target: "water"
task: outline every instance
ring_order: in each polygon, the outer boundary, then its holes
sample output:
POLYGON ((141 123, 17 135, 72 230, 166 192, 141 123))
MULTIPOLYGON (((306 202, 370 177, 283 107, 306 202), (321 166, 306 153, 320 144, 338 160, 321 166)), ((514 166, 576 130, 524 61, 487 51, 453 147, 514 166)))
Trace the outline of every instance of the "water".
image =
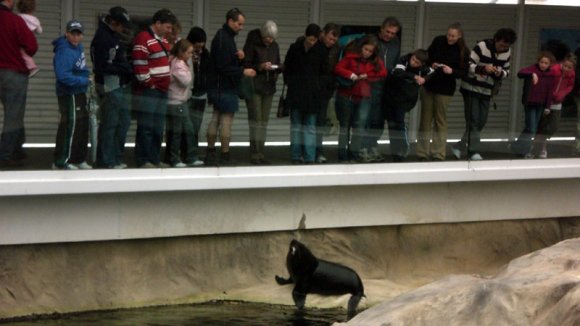
POLYGON ((219 325, 236 326, 240 325, 265 326, 276 326, 280 325, 297 326, 328 326, 337 321, 342 322, 346 321, 346 311, 341 309, 308 309, 299 313, 294 307, 251 303, 227 302, 212 303, 192 305, 184 305, 101 312, 91 312, 59 316, 54 318, 43 318, 27 321, 12 322, 2 325, 17 326, 82 326, 86 325, 111 326, 170 326, 201 325, 206 326, 219 325))

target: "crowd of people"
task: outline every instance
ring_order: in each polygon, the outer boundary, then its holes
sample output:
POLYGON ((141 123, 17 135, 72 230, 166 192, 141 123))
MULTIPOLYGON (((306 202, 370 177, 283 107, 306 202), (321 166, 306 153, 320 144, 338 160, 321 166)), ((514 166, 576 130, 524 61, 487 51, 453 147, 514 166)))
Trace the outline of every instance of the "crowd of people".
MULTIPOLYGON (((382 162, 386 159, 377 147, 387 124, 391 159, 396 162, 406 161, 411 150, 405 116, 420 102, 420 120, 415 154, 420 161, 441 161, 447 158, 447 110, 458 84, 464 101, 465 131, 461 139, 449 149, 457 159, 481 160, 481 133, 486 124, 490 106, 504 79, 510 75, 511 48, 518 38, 511 28, 499 28, 492 38, 479 41, 472 50, 467 45, 461 23, 450 24, 445 35, 436 36, 427 49, 418 49, 401 54, 401 22, 395 17, 385 17, 378 33, 348 37, 347 44, 340 44, 341 28, 336 24, 310 24, 282 56, 278 42, 278 25, 269 19, 260 27, 249 32, 242 50, 237 47, 235 39, 245 24, 245 15, 238 7, 227 11, 224 25, 216 32, 207 50, 207 35, 201 27, 192 27, 185 39, 181 37, 181 26, 171 10, 161 9, 152 16, 150 24, 138 32, 129 44, 121 37, 133 21, 125 8, 116 5, 104 15, 90 44, 90 58, 93 64, 92 77, 86 62, 83 46, 84 24, 75 18, 67 23, 65 33, 53 41, 57 97, 60 116, 52 169, 122 169, 128 166, 124 159, 125 143, 132 117, 136 122, 134 163, 139 168, 218 166, 231 165, 230 146, 234 116, 244 99, 248 112, 250 164, 270 165, 265 143, 278 78, 281 73, 287 92, 284 104, 290 108, 290 161, 295 165, 327 162, 322 144, 329 113, 338 119, 338 162, 382 162), (89 132, 88 89, 93 82, 100 110, 95 159, 89 165, 88 144, 89 132), (199 151, 199 134, 207 105, 214 107, 207 129, 207 146, 204 154, 199 151), (166 144, 165 155, 161 156, 163 140, 166 144)), ((0 35, 0 95, 5 112, 0 149, 0 164, 4 167, 19 166, 26 157, 22 147, 25 139, 23 118, 28 82, 39 70, 32 57, 39 48, 34 34, 43 32, 39 20, 33 15, 36 5, 35 0, 20 0, 17 6, 20 13, 14 14, 15 1, 5 0, 0 3, 0 24, 5 32, 0 35)), ((547 141, 558 129, 564 98, 571 93, 579 96, 575 54, 567 53, 561 59, 544 50, 533 65, 521 69, 516 76, 525 80, 522 102, 525 112, 525 128, 510 148, 519 158, 547 157, 547 141)))

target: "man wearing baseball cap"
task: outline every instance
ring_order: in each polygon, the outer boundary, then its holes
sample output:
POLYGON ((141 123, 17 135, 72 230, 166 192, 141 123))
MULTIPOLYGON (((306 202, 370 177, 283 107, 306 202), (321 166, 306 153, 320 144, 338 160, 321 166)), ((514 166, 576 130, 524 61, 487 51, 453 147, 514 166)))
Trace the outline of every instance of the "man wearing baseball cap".
POLYGON ((121 35, 126 27, 130 24, 130 18, 125 8, 117 6, 111 8, 108 13, 99 21, 99 25, 91 44, 91 59, 93 63, 93 70, 97 92, 101 101, 101 116, 98 134, 97 157, 97 166, 103 168, 112 168, 121 169, 127 167, 122 161, 126 137, 130 124, 130 113, 128 105, 128 100, 131 90, 130 83, 132 75, 132 66, 128 61, 126 55, 129 46, 121 40, 121 35))
POLYGON ((83 24, 77 20, 71 20, 66 25, 66 33, 52 42, 54 49, 53 65, 56 77, 56 90, 60 115, 60 119, 56 139, 53 169, 62 169, 71 170, 92 168, 86 161, 88 149, 88 116, 86 94, 89 83, 89 71, 87 67, 82 43, 84 28, 83 24))

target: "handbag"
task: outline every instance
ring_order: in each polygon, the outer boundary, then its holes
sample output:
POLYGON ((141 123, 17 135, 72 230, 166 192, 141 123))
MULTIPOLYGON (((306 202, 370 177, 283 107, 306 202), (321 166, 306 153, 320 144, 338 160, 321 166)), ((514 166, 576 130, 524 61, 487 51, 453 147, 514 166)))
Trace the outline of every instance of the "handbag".
POLYGON ((240 82, 238 89, 238 95, 240 99, 246 99, 248 100, 252 99, 253 95, 255 94, 255 90, 253 77, 243 76, 240 82))
POLYGON ((290 110, 286 102, 286 98, 285 93, 286 84, 284 84, 282 90, 281 94, 279 99, 277 112, 276 117, 281 118, 288 117, 290 113, 290 110))
POLYGON ((349 78, 345 78, 340 76, 336 76, 337 86, 339 88, 351 88, 354 86, 355 82, 355 81, 349 78))

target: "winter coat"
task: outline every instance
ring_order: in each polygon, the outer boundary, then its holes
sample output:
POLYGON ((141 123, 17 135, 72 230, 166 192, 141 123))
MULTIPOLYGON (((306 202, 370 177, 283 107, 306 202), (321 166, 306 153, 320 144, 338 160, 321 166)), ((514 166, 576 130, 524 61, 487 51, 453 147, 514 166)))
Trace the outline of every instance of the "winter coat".
POLYGON ((208 79, 208 89, 222 92, 237 93, 243 74, 243 68, 239 59, 236 55, 237 47, 234 38, 237 34, 225 23, 222 28, 217 31, 211 43, 210 54, 210 59, 208 79))
POLYGON ((89 83, 89 70, 88 70, 82 44, 74 46, 67 40, 65 36, 61 36, 53 41, 54 51, 53 65, 56 77, 56 92, 58 96, 71 95, 86 93, 89 83))
POLYGON ((446 74, 440 69, 437 68, 433 76, 424 86, 427 90, 434 93, 448 96, 452 96, 455 92, 456 88, 456 79, 465 77, 469 66, 469 51, 465 52, 462 58, 460 51, 460 47, 458 43, 451 45, 448 44, 447 39, 445 35, 441 35, 434 38, 428 49, 429 59, 426 65, 430 66, 435 62, 447 65, 453 69, 452 74, 446 74))
POLYGON ((11 9, 1 4, 0 5, 0 69, 6 69, 28 75, 30 71, 26 66, 21 53, 22 48, 28 55, 33 56, 38 49, 38 44, 34 35, 30 30, 23 19, 17 15, 13 13, 11 9))
POLYGON ((190 68, 186 62, 178 58, 173 58, 173 56, 170 60, 170 67, 171 81, 169 86, 168 99, 168 104, 175 105, 183 104, 188 100, 191 95, 191 91, 192 75, 190 68))
POLYGON ((576 76, 575 70, 565 71, 562 70, 562 64, 557 64, 553 65, 551 69, 554 75, 553 103, 558 104, 562 103, 567 95, 573 90, 576 76))
POLYGON ((328 60, 319 42, 306 52, 303 39, 299 39, 290 46, 286 55, 284 65, 284 80, 287 85, 287 91, 286 104, 293 110, 297 110, 307 113, 317 113, 321 108, 321 77, 327 69, 328 60))
POLYGON ((194 77, 193 84, 192 95, 198 97, 202 96, 207 93, 208 87, 209 62, 210 58, 209 51, 204 47, 201 52, 200 57, 198 61, 193 63, 193 73, 194 77))
POLYGON ((334 73, 338 76, 343 78, 350 79, 353 74, 358 75, 367 74, 367 79, 360 80, 356 81, 352 87, 348 88, 338 88, 337 92, 341 96, 350 97, 367 98, 371 97, 371 84, 379 81, 383 79, 387 76, 387 71, 382 60, 377 57, 373 60, 366 60, 362 58, 360 53, 347 53, 342 60, 338 62, 334 69, 334 73))
POLYGON ((266 62, 270 62, 274 65, 281 66, 279 45, 275 41, 267 46, 263 43, 260 31, 259 29, 255 29, 249 32, 244 48, 245 57, 243 62, 244 68, 252 68, 258 73, 253 79, 254 89, 257 94, 264 95, 270 95, 275 93, 276 89, 276 83, 278 78, 278 74, 282 71, 281 67, 274 70, 261 70, 260 65, 266 62))
POLYGON ((522 103, 525 105, 541 105, 545 108, 549 108, 553 101, 554 79, 554 74, 551 68, 547 69, 546 71, 542 71, 537 64, 535 64, 521 69, 518 73, 518 77, 526 79, 524 86, 524 90, 522 98, 522 103), (533 86, 532 79, 532 75, 535 73, 538 77, 538 83, 533 86))
POLYGON ((400 58, 400 62, 395 67, 391 76, 388 80, 385 90, 385 104, 388 109, 395 109, 409 111, 415 106, 418 100, 420 87, 415 80, 415 76, 419 76, 425 78, 427 82, 433 75, 434 70, 426 65, 416 68, 411 67, 410 62, 412 56, 412 52, 400 58))
POLYGON ((132 66, 127 59, 127 52, 128 48, 126 44, 122 43, 118 34, 113 31, 102 19, 91 43, 91 49, 90 54, 93 65, 93 72, 95 76, 95 82, 99 84, 105 84, 105 74, 108 80, 112 78, 116 82, 114 86, 119 86, 127 84, 131 81, 133 70, 132 66))

